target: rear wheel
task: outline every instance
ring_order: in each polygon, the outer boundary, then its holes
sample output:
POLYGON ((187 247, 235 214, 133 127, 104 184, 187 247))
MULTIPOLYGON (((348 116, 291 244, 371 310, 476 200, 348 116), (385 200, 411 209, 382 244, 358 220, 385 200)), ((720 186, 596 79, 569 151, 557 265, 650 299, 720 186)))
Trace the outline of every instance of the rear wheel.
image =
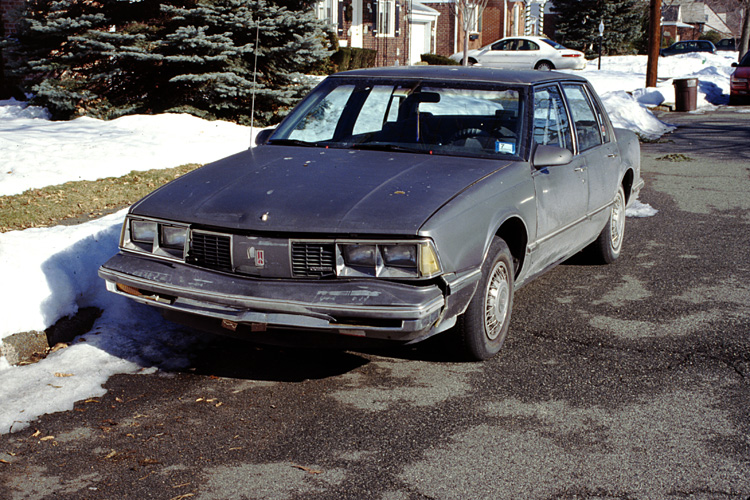
POLYGON ((624 238, 626 201, 623 187, 620 186, 612 206, 611 205, 609 220, 598 237, 589 247, 589 251, 592 258, 596 261, 602 263, 613 263, 619 256, 622 248, 623 238, 624 238))
POLYGON ((486 259, 482 266, 482 275, 476 291, 465 313, 460 317, 458 326, 464 348, 469 358, 475 360, 486 360, 498 353, 503 344, 507 334, 511 316, 514 288, 514 271, 512 256, 505 241, 495 236, 486 259))
POLYGON ((549 71, 554 69, 553 65, 549 62, 545 61, 540 61, 535 67, 536 70, 545 71, 549 71))

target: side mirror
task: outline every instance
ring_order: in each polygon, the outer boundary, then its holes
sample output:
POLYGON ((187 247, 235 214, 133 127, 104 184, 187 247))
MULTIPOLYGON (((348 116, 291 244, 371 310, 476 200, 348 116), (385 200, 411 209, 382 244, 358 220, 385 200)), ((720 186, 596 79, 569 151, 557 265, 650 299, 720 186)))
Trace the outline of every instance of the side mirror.
POLYGON ((270 128, 268 129, 264 129, 259 132, 256 136, 255 141, 255 145, 258 146, 266 144, 268 140, 275 130, 275 128, 270 128))
POLYGON ((573 159, 573 154, 567 149, 549 145, 538 145, 533 156, 533 164, 535 168, 540 169, 546 167, 564 165, 570 163, 573 159))
POLYGON ((737 62, 733 62, 731 65, 731 67, 738 67, 739 65, 739 63, 737 62))

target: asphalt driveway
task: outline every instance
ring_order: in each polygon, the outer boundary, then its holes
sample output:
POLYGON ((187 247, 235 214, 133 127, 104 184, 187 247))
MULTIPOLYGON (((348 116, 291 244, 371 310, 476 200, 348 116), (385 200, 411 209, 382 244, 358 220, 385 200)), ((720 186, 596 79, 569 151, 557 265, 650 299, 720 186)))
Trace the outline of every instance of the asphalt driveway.
POLYGON ((661 118, 681 128, 656 143, 643 144, 643 174, 647 185, 639 198, 659 211, 654 217, 627 220, 624 255, 612 266, 591 266, 576 261, 561 266, 517 292, 509 339, 499 357, 483 363, 458 363, 440 340, 409 350, 382 352, 327 352, 260 349, 229 339, 215 339, 182 371, 112 377, 105 397, 79 402, 74 410, 45 416, 21 432, 0 436, 0 498, 17 499, 371 499, 750 499, 750 271, 750 114, 748 108, 721 108, 708 113, 668 114, 661 118))

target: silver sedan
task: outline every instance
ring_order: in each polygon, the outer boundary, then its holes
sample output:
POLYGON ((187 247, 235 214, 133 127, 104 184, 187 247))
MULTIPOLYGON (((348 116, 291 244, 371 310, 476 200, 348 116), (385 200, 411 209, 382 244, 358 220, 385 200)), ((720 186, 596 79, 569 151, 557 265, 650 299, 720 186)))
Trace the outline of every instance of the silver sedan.
MULTIPOLYGON (((498 40, 479 49, 469 50, 468 55, 469 64, 508 69, 534 69, 539 70, 570 69, 578 70, 586 68, 586 60, 583 52, 566 48, 558 43, 546 38, 533 36, 523 36, 521 37, 509 37, 498 40)), ((455 60, 461 62, 463 58, 463 52, 458 52, 449 57, 455 60)))

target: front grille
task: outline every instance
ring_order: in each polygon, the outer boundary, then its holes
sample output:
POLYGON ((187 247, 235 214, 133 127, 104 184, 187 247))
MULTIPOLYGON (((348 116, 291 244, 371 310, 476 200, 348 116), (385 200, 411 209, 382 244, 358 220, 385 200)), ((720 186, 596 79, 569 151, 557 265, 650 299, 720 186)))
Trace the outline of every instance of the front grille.
POLYGON ((220 270, 232 270, 231 247, 231 236, 225 235, 193 231, 192 234, 190 251, 188 257, 188 262, 204 267, 220 270))
POLYGON ((334 243, 330 242, 317 243, 313 242, 292 242, 292 267, 293 275, 299 277, 317 277, 330 276, 335 274, 335 247, 334 243))

